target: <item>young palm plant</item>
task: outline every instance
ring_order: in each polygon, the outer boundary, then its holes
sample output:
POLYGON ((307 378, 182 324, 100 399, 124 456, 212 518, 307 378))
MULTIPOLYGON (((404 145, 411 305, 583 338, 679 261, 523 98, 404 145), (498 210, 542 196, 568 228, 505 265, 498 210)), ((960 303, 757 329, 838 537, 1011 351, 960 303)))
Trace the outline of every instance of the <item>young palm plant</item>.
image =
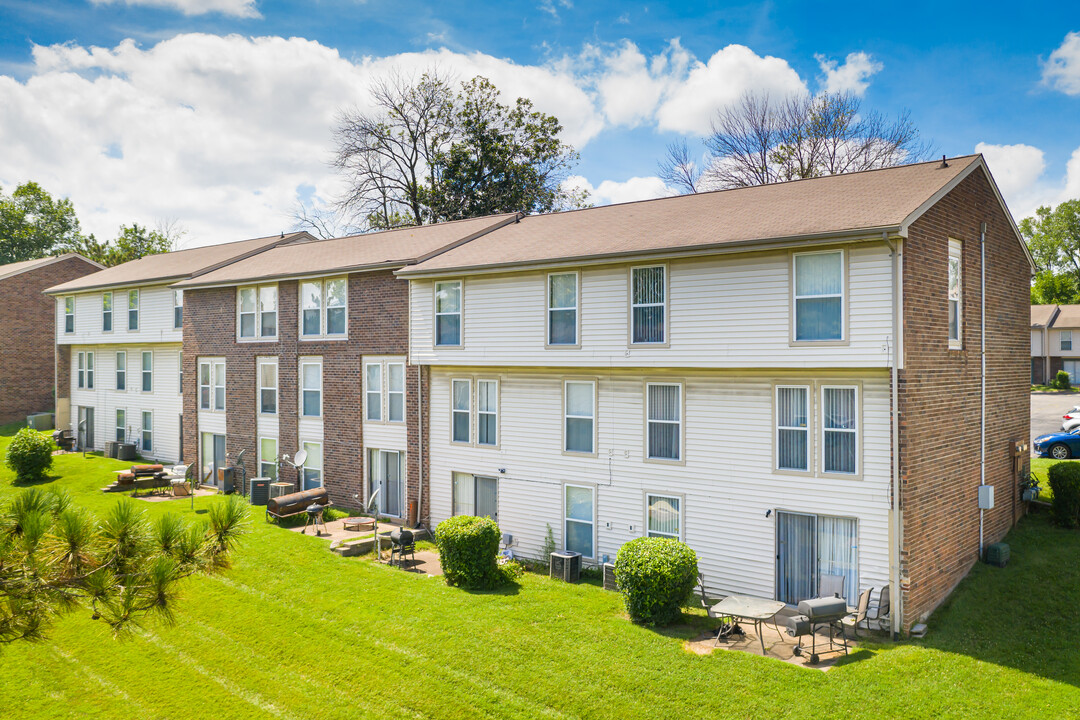
POLYGON ((228 567, 229 556, 248 527, 248 509, 243 497, 232 495, 211 505, 207 521, 189 523, 177 514, 167 513, 151 524, 144 510, 128 499, 121 500, 101 520, 73 505, 67 493, 30 488, 17 495, 0 509, 0 643, 40 639, 52 618, 81 607, 89 608, 94 619, 104 620, 117 635, 133 626, 143 617, 151 613, 171 622, 178 581, 194 574, 216 572, 228 567))

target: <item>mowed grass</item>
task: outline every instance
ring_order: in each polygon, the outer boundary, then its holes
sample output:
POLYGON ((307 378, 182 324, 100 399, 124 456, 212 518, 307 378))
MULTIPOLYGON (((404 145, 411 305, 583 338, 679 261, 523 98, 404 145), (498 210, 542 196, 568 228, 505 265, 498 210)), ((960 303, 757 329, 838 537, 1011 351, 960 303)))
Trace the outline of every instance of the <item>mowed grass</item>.
MULTIPOLYGON (((1074 646, 1080 631, 1080 534, 1051 528, 1041 517, 1028 518, 1010 537, 1014 558, 1007 569, 978 566, 932 622, 929 636, 920 642, 871 644, 826 673, 723 650, 697 657, 683 646, 707 624, 697 611, 683 625, 658 631, 628 622, 618 596, 591 584, 566 585, 527 573, 516 587, 493 593, 472 593, 447 587, 442 581, 372 564, 369 558, 337 558, 323 541, 267 525, 256 510, 251 529, 225 575, 185 580, 175 626, 151 620, 129 638, 116 639, 83 611, 60 619, 43 643, 0 647, 0 705, 9 717, 188 718, 644 718, 891 718, 1076 717, 1080 712, 1080 655, 1074 646)), ((57 458, 52 484, 66 487, 82 505, 100 513, 118 499, 100 492, 123 462, 69 455, 57 458)), ((190 515, 190 500, 144 504, 151 515, 169 510, 190 515)), ((0 497, 17 491, 6 468, 0 471, 0 497)), ((195 510, 204 509, 214 498, 198 498, 195 510)))

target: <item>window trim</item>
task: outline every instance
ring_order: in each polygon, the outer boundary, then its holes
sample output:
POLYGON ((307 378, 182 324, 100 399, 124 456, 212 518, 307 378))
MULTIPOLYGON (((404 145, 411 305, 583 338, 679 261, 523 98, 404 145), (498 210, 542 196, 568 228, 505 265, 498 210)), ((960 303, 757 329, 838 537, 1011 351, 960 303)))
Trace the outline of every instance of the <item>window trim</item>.
POLYGON ((964 279, 963 246, 961 242, 950 237, 948 241, 946 294, 946 320, 949 350, 963 350, 963 345, 964 302, 965 296, 963 284, 964 279), (957 302, 957 338, 952 337, 949 317, 951 300, 949 296, 951 279, 952 262, 955 258, 957 262, 958 297, 957 302))
POLYGON ((494 449, 499 449, 501 445, 501 382, 496 378, 478 377, 473 384, 475 393, 474 402, 475 425, 476 429, 474 446, 479 448, 494 449), (496 443, 481 443, 480 438, 480 415, 494 415, 495 423, 496 443), (480 383, 493 383, 495 387, 495 410, 480 412, 480 383))
POLYGON ((581 378, 569 377, 562 380, 562 433, 561 446, 562 454, 577 457, 598 457, 598 400, 599 384, 597 378, 581 378), (567 448, 568 433, 567 428, 569 418, 582 416, 572 416, 567 413, 568 384, 573 384, 588 384, 592 386, 592 447, 590 452, 571 450, 567 448))
POLYGON ((1059 345, 1059 352, 1073 352, 1072 342, 1073 344, 1072 330, 1060 330, 1058 335, 1059 345), (1067 349, 1063 344, 1065 338, 1064 337, 1067 333, 1069 346, 1067 349))
POLYGON ((586 521, 568 518, 567 488, 571 487, 590 490, 592 497, 592 544, 593 556, 582 555, 582 559, 595 561, 597 557, 597 534, 598 526, 597 499, 597 486, 591 483, 579 482, 563 482, 562 487, 563 519, 561 528, 562 534, 562 550, 567 552, 567 522, 576 522, 582 523, 586 521))
MULTIPOLYGON (((651 531, 649 527, 650 513, 650 498, 658 498, 675 499, 679 501, 678 524, 679 533, 673 538, 685 543, 685 494, 650 490, 643 490, 644 506, 644 513, 642 529, 642 537, 650 537, 651 531)), ((662 533, 658 533, 657 537, 671 537, 670 535, 662 533)))
POLYGON ((212 370, 212 360, 200 358, 197 364, 197 375, 196 379, 197 387, 197 399, 196 401, 197 411, 212 412, 213 404, 212 391, 213 385, 212 370), (206 367, 206 383, 203 382, 203 370, 206 367), (205 408, 203 405, 203 390, 206 389, 205 404, 205 408))
POLYGON ((114 353, 114 387, 117 392, 125 392, 129 391, 129 387, 127 383, 127 350, 116 350, 114 353), (124 384, 123 388, 119 387, 119 380, 121 373, 123 374, 124 384), (123 363, 120 362, 120 355, 124 355, 123 363))
POLYGON ((499 509, 501 492, 499 487, 500 483, 497 475, 487 474, 480 474, 454 470, 450 470, 450 479, 451 517, 457 516, 461 514, 457 512, 458 509, 456 505, 457 499, 454 486, 456 475, 466 476, 471 479, 473 491, 472 493, 473 511, 473 516, 482 517, 489 517, 476 515, 477 509, 477 479, 490 480, 494 482, 495 486, 495 503, 496 509, 495 516, 492 520, 498 523, 499 509))
POLYGON ((154 410, 142 410, 140 415, 141 421, 140 425, 139 446, 139 452, 147 452, 151 454, 150 456, 154 457, 157 450, 154 438, 155 433, 154 428, 154 410), (150 436, 150 447, 148 451, 144 445, 147 432, 150 436), (150 418, 150 427, 149 432, 146 428, 146 418, 148 414, 150 418))
MULTIPOLYGON (((263 465, 268 464, 273 464, 276 468, 279 464, 278 459, 280 455, 280 444, 278 438, 264 435, 257 435, 257 466, 260 477, 271 477, 263 474, 263 465), (263 442, 268 440, 274 442, 275 446, 275 455, 272 461, 265 460, 263 456, 263 442)), ((278 480, 276 471, 274 481, 278 480)))
POLYGON ((249 284, 238 286, 236 290, 236 342, 250 343, 267 342, 278 342, 280 334, 280 289, 278 283, 249 284), (275 335, 262 335, 262 289, 273 287, 277 298, 277 308, 274 312, 275 316, 275 335), (242 316, 249 313, 242 312, 242 293, 246 290, 254 290, 255 304, 253 323, 254 336, 242 336, 242 316))
POLYGON ((546 310, 545 315, 545 349, 564 350, 581 349, 581 272, 574 270, 567 271, 553 271, 546 274, 545 283, 546 310), (551 318, 552 312, 572 309, 570 308, 553 308, 552 303, 551 281, 553 277, 572 275, 575 279, 575 304, 573 308, 575 312, 575 341, 571 343, 551 343, 551 318))
POLYGON ((363 418, 365 423, 386 423, 386 415, 384 411, 384 369, 382 361, 366 361, 364 365, 364 373, 363 377, 364 387, 364 413, 363 418), (379 384, 377 390, 371 388, 371 369, 377 366, 379 377, 379 384), (377 408, 378 418, 371 417, 371 413, 374 408, 371 401, 371 395, 377 393, 379 399, 377 408))
POLYGON ((85 351, 77 351, 76 356, 76 389, 80 390, 85 389, 85 351))
POLYGON ((74 295, 70 295, 63 298, 64 319, 64 335, 71 335, 75 333, 75 315, 76 301, 74 295), (68 331, 68 317, 71 321, 71 329, 68 331), (70 302, 70 311, 68 310, 69 300, 70 302))
POLYGON ((400 426, 406 423, 408 416, 407 399, 408 395, 407 358, 403 356, 373 356, 367 356, 362 365, 363 397, 362 419, 364 423, 400 426), (369 367, 379 366, 379 387, 377 391, 379 401, 378 409, 379 415, 377 419, 370 418, 369 413, 373 399, 370 395, 376 392, 369 387, 369 367), (393 420, 390 415, 391 405, 391 396, 395 394, 401 394, 402 416, 400 420, 393 420), (392 366, 401 366, 402 383, 400 391, 391 391, 390 375, 392 366))
POLYGON ((388 360, 384 362, 383 373, 385 392, 385 422, 389 424, 400 425, 405 423, 407 414, 406 409, 406 395, 407 391, 406 368, 406 362, 399 360, 388 360), (396 391, 391 389, 390 375, 390 370, 391 366, 401 366, 401 391, 396 391), (402 416, 400 420, 394 420, 391 416, 391 396, 395 394, 401 394, 401 410, 402 416))
POLYGON ((820 477, 862 480, 863 474, 862 450, 863 438, 863 431, 862 427, 863 417, 862 400, 863 396, 861 383, 843 383, 830 382, 818 384, 818 395, 820 430, 817 440, 821 446, 817 454, 820 465, 816 475, 820 477), (854 390, 855 394, 854 406, 855 410, 855 429, 850 431, 841 429, 826 429, 824 416, 825 408, 824 397, 826 389, 837 389, 854 390), (825 432, 853 432, 855 436, 855 471, 851 473, 825 470, 825 432))
POLYGON ((323 360, 322 356, 303 356, 298 359, 298 380, 299 398, 298 417, 302 419, 307 418, 323 418, 324 414, 324 391, 323 360), (309 391, 304 385, 304 367, 307 365, 317 365, 319 368, 319 411, 317 415, 307 415, 304 411, 304 392, 309 391))
MULTIPOLYGON (((848 301, 850 296, 848 262, 848 251, 843 246, 795 252, 790 252, 789 269, 789 347, 829 347, 848 346, 850 342, 848 301), (798 340, 797 335, 797 301, 804 298, 796 295, 797 257, 807 255, 840 253, 841 284, 840 303, 841 313, 840 324, 841 338, 834 340, 798 340)), ((807 297, 835 297, 835 295, 816 295, 807 297)))
MULTIPOLYGON (((319 487, 325 487, 325 472, 324 468, 325 462, 325 443, 321 440, 300 439, 300 448, 307 451, 307 445, 315 445, 319 446, 320 452, 320 464, 317 470, 319 474, 319 487)), ((307 473, 308 468, 306 460, 302 468, 304 469, 299 478, 300 483, 300 488, 303 489, 306 483, 306 479, 303 473, 307 473)), ((310 451, 308 455, 310 458, 310 451)))
POLYGON ((95 351, 85 351, 86 361, 86 385, 85 389, 90 390, 95 390, 95 351))
POLYGON ((140 350, 140 392, 150 394, 154 392, 154 350, 140 350), (147 371, 145 368, 145 359, 148 354, 150 357, 150 368, 149 372, 150 378, 150 390, 145 389, 146 383, 145 383, 147 371))
POLYGON ((807 477, 813 477, 816 451, 814 445, 816 438, 814 423, 816 410, 814 406, 816 395, 813 382, 808 381, 803 383, 793 382, 782 382, 774 383, 772 387, 772 442, 773 452, 772 473, 807 477), (806 413, 807 423, 805 428, 799 428, 779 425, 779 389, 795 388, 805 390, 807 407, 806 413), (780 429, 788 429, 805 431, 806 437, 806 469, 788 468, 779 467, 780 429))
POLYGON ((117 442, 127 442, 127 415, 126 408, 116 407, 114 410, 114 436, 117 442), (123 416, 122 424, 120 424, 120 417, 121 413, 123 416), (119 437, 122 433, 123 438, 119 437))
POLYGON ((174 288, 172 289, 173 305, 173 329, 182 329, 183 325, 183 290, 174 288), (176 312, 178 308, 181 312, 180 317, 180 324, 176 325, 176 312), (176 302, 179 298, 179 303, 176 302))
POLYGON ((297 336, 300 341, 338 341, 349 340, 349 282, 348 275, 335 275, 331 276, 298 279, 297 285, 297 317, 298 321, 297 336), (344 308, 345 312, 345 327, 343 333, 328 333, 328 296, 327 287, 329 283, 338 280, 344 281, 346 292, 344 308), (307 283, 320 285, 320 305, 319 310, 320 330, 319 334, 304 334, 304 327, 303 286, 307 283))
POLYGON ((278 358, 270 356, 263 356, 256 359, 257 415, 268 417, 275 417, 279 415, 280 407, 280 383, 278 358), (274 366, 275 383, 272 388, 262 385, 263 375, 262 368, 265 366, 274 366), (266 412, 263 408, 263 391, 273 389, 275 402, 274 404, 275 408, 274 412, 266 412))
POLYGON ((450 381, 449 406, 450 414, 449 439, 452 445, 471 445, 473 436, 472 420, 473 402, 473 382, 471 378, 452 377, 450 381), (465 440, 455 440, 454 435, 455 423, 454 425, 455 413, 461 413, 465 413, 468 419, 467 428, 468 426, 467 437, 465 440), (467 384, 468 391, 465 396, 468 400, 469 406, 464 410, 455 409, 455 396, 454 389, 455 383, 463 382, 467 384))
MULTIPOLYGON (((686 425, 686 384, 684 379, 664 379, 653 378, 644 380, 643 387, 642 405, 643 413, 643 462, 671 465, 685 465, 686 425), (680 399, 679 442, 679 458, 674 459, 668 458, 654 457, 650 456, 649 437, 649 386, 678 386, 680 399)), ((655 421, 670 425, 670 421, 655 421)))
POLYGON ((127 298, 127 332, 139 332, 141 328, 141 292, 139 288, 133 288, 128 290, 126 294, 127 298), (132 329, 131 322, 132 312, 135 312, 136 326, 132 329), (131 299, 134 295, 135 301, 134 309, 131 304, 131 299))
MULTIPOLYGON (((671 323, 670 306, 670 268, 667 262, 636 265, 628 267, 627 284, 627 348, 670 348, 671 323), (634 342, 634 321, 633 314, 634 308, 638 307, 633 301, 633 281, 634 271, 653 268, 662 268, 664 272, 664 300, 663 305, 664 337, 662 342, 634 342)), ((641 307, 656 307, 655 303, 641 305, 641 307)))
POLYGON ((112 291, 103 291, 101 295, 101 301, 102 333, 110 334, 113 333, 115 325, 114 324, 115 315, 114 296, 112 291), (109 309, 105 308, 105 299, 107 295, 109 302, 109 309), (109 327, 105 328, 105 321, 107 315, 109 327))
POLYGON ((446 279, 433 281, 432 306, 433 319, 432 330, 432 342, 433 348, 464 348, 464 308, 465 296, 463 279, 446 279), (438 312, 438 295, 439 285, 458 283, 459 290, 459 308, 456 313, 438 312), (454 344, 439 342, 438 329, 438 320, 441 315, 457 315, 459 320, 458 342, 454 344))

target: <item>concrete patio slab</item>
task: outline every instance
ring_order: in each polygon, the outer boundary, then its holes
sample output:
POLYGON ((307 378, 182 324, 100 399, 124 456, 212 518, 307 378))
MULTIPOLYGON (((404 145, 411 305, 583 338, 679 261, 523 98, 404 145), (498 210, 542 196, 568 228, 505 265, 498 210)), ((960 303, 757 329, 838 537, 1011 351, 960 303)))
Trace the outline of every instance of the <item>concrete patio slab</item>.
MULTIPOLYGON (((829 648, 829 633, 824 629, 817 633, 817 648, 820 655, 818 664, 810 664, 809 651, 799 657, 794 653, 800 639, 788 636, 784 630, 785 618, 777 616, 780 633, 771 625, 764 625, 762 637, 766 650, 763 655, 759 640, 751 624, 741 624, 744 634, 730 636, 716 644, 716 632, 703 634, 685 644, 687 651, 704 656, 715 651, 744 652, 758 656, 767 657, 810 669, 826 671, 835 665, 844 655, 841 641, 834 646, 839 652, 823 652, 829 648)), ((857 644, 849 638, 848 644, 851 654, 857 650, 857 644)), ((808 636, 801 638, 803 646, 809 646, 811 638, 808 636)))

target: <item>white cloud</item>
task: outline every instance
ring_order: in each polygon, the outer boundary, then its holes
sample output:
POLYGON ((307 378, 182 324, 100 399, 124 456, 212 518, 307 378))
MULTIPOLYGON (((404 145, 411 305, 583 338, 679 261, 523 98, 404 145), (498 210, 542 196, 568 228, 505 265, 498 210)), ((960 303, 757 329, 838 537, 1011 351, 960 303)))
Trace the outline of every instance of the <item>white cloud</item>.
POLYGON ((747 90, 777 97, 807 93, 806 84, 785 60, 771 56, 760 56, 743 45, 730 45, 715 53, 706 63, 694 62, 685 78, 671 86, 657 112, 659 129, 702 135, 707 133, 718 108, 734 104, 747 90))
POLYGON ((1059 91, 1069 95, 1080 95, 1080 32, 1069 32, 1059 47, 1053 51, 1043 66, 1042 79, 1045 84, 1059 91))
POLYGON ((883 64, 872 59, 871 55, 862 51, 849 53, 846 57, 842 66, 837 61, 820 54, 814 55, 824 75, 822 89, 826 92, 833 93, 840 92, 851 93, 861 97, 865 92, 869 84, 869 79, 875 74, 883 69, 883 64))
POLYGON ((262 17, 255 7, 256 0, 90 0, 95 5, 122 3, 131 6, 146 6, 177 10, 187 16, 215 13, 246 18, 255 18, 262 17))
POLYGON ((622 182, 605 180, 595 187, 583 176, 571 176, 563 183, 566 187, 574 189, 583 189, 589 192, 591 202, 595 205, 603 205, 664 197, 675 195, 675 191, 665 185, 662 179, 654 176, 644 177, 632 177, 622 182))
POLYGON ((1041 149, 1025 144, 999 145, 978 142, 974 151, 983 154, 1009 208, 1017 221, 1032 215, 1039 206, 1054 206, 1068 199, 1080 199, 1080 147, 1075 150, 1067 164, 1065 176, 1059 178, 1047 177, 1045 155, 1041 149))

